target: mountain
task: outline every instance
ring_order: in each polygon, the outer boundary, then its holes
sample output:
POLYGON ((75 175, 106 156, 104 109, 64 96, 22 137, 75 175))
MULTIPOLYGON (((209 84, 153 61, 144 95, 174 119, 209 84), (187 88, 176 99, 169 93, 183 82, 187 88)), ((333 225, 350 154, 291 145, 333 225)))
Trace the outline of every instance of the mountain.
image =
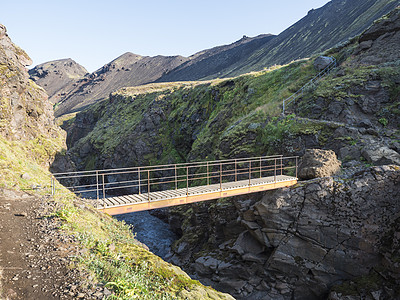
POLYGON ((60 101, 61 97, 68 93, 68 92, 76 81, 84 77, 88 72, 85 68, 73 60, 69 58, 67 59, 63 59, 47 62, 36 66, 29 70, 29 75, 33 81, 44 88, 48 94, 50 101, 55 104, 60 101))
MULTIPOLYGON (((400 0, 333 0, 324 6, 316 10, 312 10, 302 19, 277 36, 267 34, 251 38, 246 36, 234 43, 201 51, 187 58, 180 56, 164 57, 166 56, 146 57, 130 53, 126 53, 96 71, 81 78, 63 85, 63 79, 57 84, 58 72, 50 72, 46 80, 37 79, 38 84, 42 83, 51 96, 51 100, 57 104, 55 115, 60 116, 67 113, 79 111, 101 99, 105 99, 111 93, 122 87, 135 86, 155 82, 164 82, 201 80, 236 76, 247 72, 260 70, 275 65, 281 65, 300 58, 305 58, 339 44, 360 33, 370 26, 374 20, 387 13, 400 4, 400 0)), ((33 79, 41 76, 32 72, 33 79)))
POLYGON ((107 64, 98 70, 81 78, 76 81, 70 83, 62 89, 64 93, 57 104, 55 115, 58 116, 68 113, 80 110, 89 105, 97 101, 105 98, 112 92, 120 88, 127 86, 136 86, 155 81, 165 73, 175 68, 189 59, 181 56, 170 56, 172 57, 160 56, 150 57, 137 55, 128 52, 107 64))
POLYGON ((213 77, 218 77, 223 72, 231 66, 252 54, 255 50, 273 40, 276 36, 269 34, 264 34, 253 38, 245 36, 238 41, 231 44, 217 47, 201 51, 189 57, 188 61, 167 73, 157 80, 157 82, 164 82, 196 80, 210 76, 211 73, 216 75, 213 77))
POLYGON ((237 60, 229 60, 230 64, 226 64, 217 69, 214 65, 214 60, 219 60, 233 51, 230 49, 205 57, 200 56, 194 57, 191 63, 184 64, 161 78, 157 81, 174 81, 208 79, 235 76, 252 71, 257 71, 276 64, 280 65, 285 64, 297 59, 309 57, 314 54, 330 48, 359 34, 371 25, 373 21, 390 11, 400 4, 399 0, 332 0, 321 8, 310 10, 306 16, 274 38, 265 38, 245 44, 237 45, 241 50, 244 56, 235 56, 237 60))

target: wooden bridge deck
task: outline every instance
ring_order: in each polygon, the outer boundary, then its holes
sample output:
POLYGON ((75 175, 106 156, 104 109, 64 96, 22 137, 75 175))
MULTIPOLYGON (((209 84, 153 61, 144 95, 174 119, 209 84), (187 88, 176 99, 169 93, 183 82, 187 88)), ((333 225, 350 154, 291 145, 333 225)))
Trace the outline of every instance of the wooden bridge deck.
POLYGON ((203 201, 232 196, 252 193, 291 186, 297 183, 297 178, 284 175, 273 176, 244 180, 193 187, 147 193, 122 196, 112 197, 97 200, 96 207, 100 210, 111 215, 115 215, 178 205, 203 201))

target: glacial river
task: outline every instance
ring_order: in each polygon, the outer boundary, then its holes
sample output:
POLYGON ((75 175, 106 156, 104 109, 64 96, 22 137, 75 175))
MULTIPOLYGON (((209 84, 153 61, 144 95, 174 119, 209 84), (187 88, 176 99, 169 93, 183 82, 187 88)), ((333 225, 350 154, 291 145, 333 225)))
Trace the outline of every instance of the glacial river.
MULTIPOLYGON (((133 225, 133 231, 137 239, 148 247, 150 251, 164 259, 169 254, 171 245, 178 238, 170 229, 169 225, 158 218, 152 215, 147 211, 143 211, 141 212, 137 212, 113 216, 118 220, 122 221, 123 220, 128 224, 133 225)), ((97 195, 93 192, 85 192, 85 197, 95 199, 97 195)))
POLYGON ((177 239, 177 236, 170 230, 169 225, 164 222, 158 218, 152 215, 147 211, 141 211, 143 212, 138 212, 114 216, 118 220, 124 220, 128 224, 133 225, 133 231, 136 235, 136 239, 143 243, 148 247, 150 251, 164 259, 169 252, 171 244, 177 239))

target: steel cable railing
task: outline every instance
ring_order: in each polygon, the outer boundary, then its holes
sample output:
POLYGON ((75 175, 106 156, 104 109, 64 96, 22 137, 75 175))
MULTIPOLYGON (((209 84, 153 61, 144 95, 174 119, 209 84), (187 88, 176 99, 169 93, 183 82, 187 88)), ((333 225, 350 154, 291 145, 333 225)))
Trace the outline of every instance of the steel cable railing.
POLYGON ((284 116, 286 107, 291 103, 295 101, 302 96, 303 96, 305 90, 311 87, 319 81, 328 74, 335 68, 337 67, 337 62, 335 58, 334 57, 330 57, 332 60, 330 64, 321 71, 304 85, 297 91, 293 94, 284 100, 283 101, 283 109, 282 113, 284 116))
POLYGON ((92 195, 86 198, 106 199, 107 194, 146 194, 150 201, 150 192, 173 190, 186 190, 187 196, 191 187, 206 186, 216 184, 220 184, 220 190, 222 190, 222 184, 228 182, 234 182, 244 180, 249 180, 249 186, 254 178, 273 177, 276 183, 276 176, 287 174, 297 178, 297 157, 283 157, 281 154, 276 156, 267 156, 247 158, 242 158, 214 161, 184 163, 164 165, 135 167, 129 168, 110 169, 87 171, 80 171, 64 173, 57 173, 53 174, 51 182, 51 189, 53 196, 56 192, 55 180, 57 180, 68 189, 82 196, 87 195, 92 195))

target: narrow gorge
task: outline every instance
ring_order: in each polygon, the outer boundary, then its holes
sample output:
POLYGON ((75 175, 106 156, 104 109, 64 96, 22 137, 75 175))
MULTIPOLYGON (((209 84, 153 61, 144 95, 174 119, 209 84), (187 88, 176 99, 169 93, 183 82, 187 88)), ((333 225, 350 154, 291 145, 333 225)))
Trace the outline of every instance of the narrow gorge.
POLYGON ((68 152, 58 155, 52 166, 53 170, 97 169, 242 157, 277 153, 303 156, 323 149, 341 161, 341 171, 326 174, 312 167, 297 186, 280 190, 161 210, 154 213, 168 222, 179 238, 172 246, 172 253, 166 258, 204 283, 240 299, 394 299, 399 296, 399 234, 398 230, 400 183, 399 85, 400 81, 400 11, 398 7, 359 36, 323 53, 337 58, 338 67, 315 87, 309 88, 299 100, 289 108, 289 114, 281 117, 281 101, 302 86, 318 72, 314 66, 316 56, 280 67, 231 79, 219 79, 206 82, 164 83, 122 89, 111 94, 109 98, 66 120, 62 126, 68 133, 68 152))

